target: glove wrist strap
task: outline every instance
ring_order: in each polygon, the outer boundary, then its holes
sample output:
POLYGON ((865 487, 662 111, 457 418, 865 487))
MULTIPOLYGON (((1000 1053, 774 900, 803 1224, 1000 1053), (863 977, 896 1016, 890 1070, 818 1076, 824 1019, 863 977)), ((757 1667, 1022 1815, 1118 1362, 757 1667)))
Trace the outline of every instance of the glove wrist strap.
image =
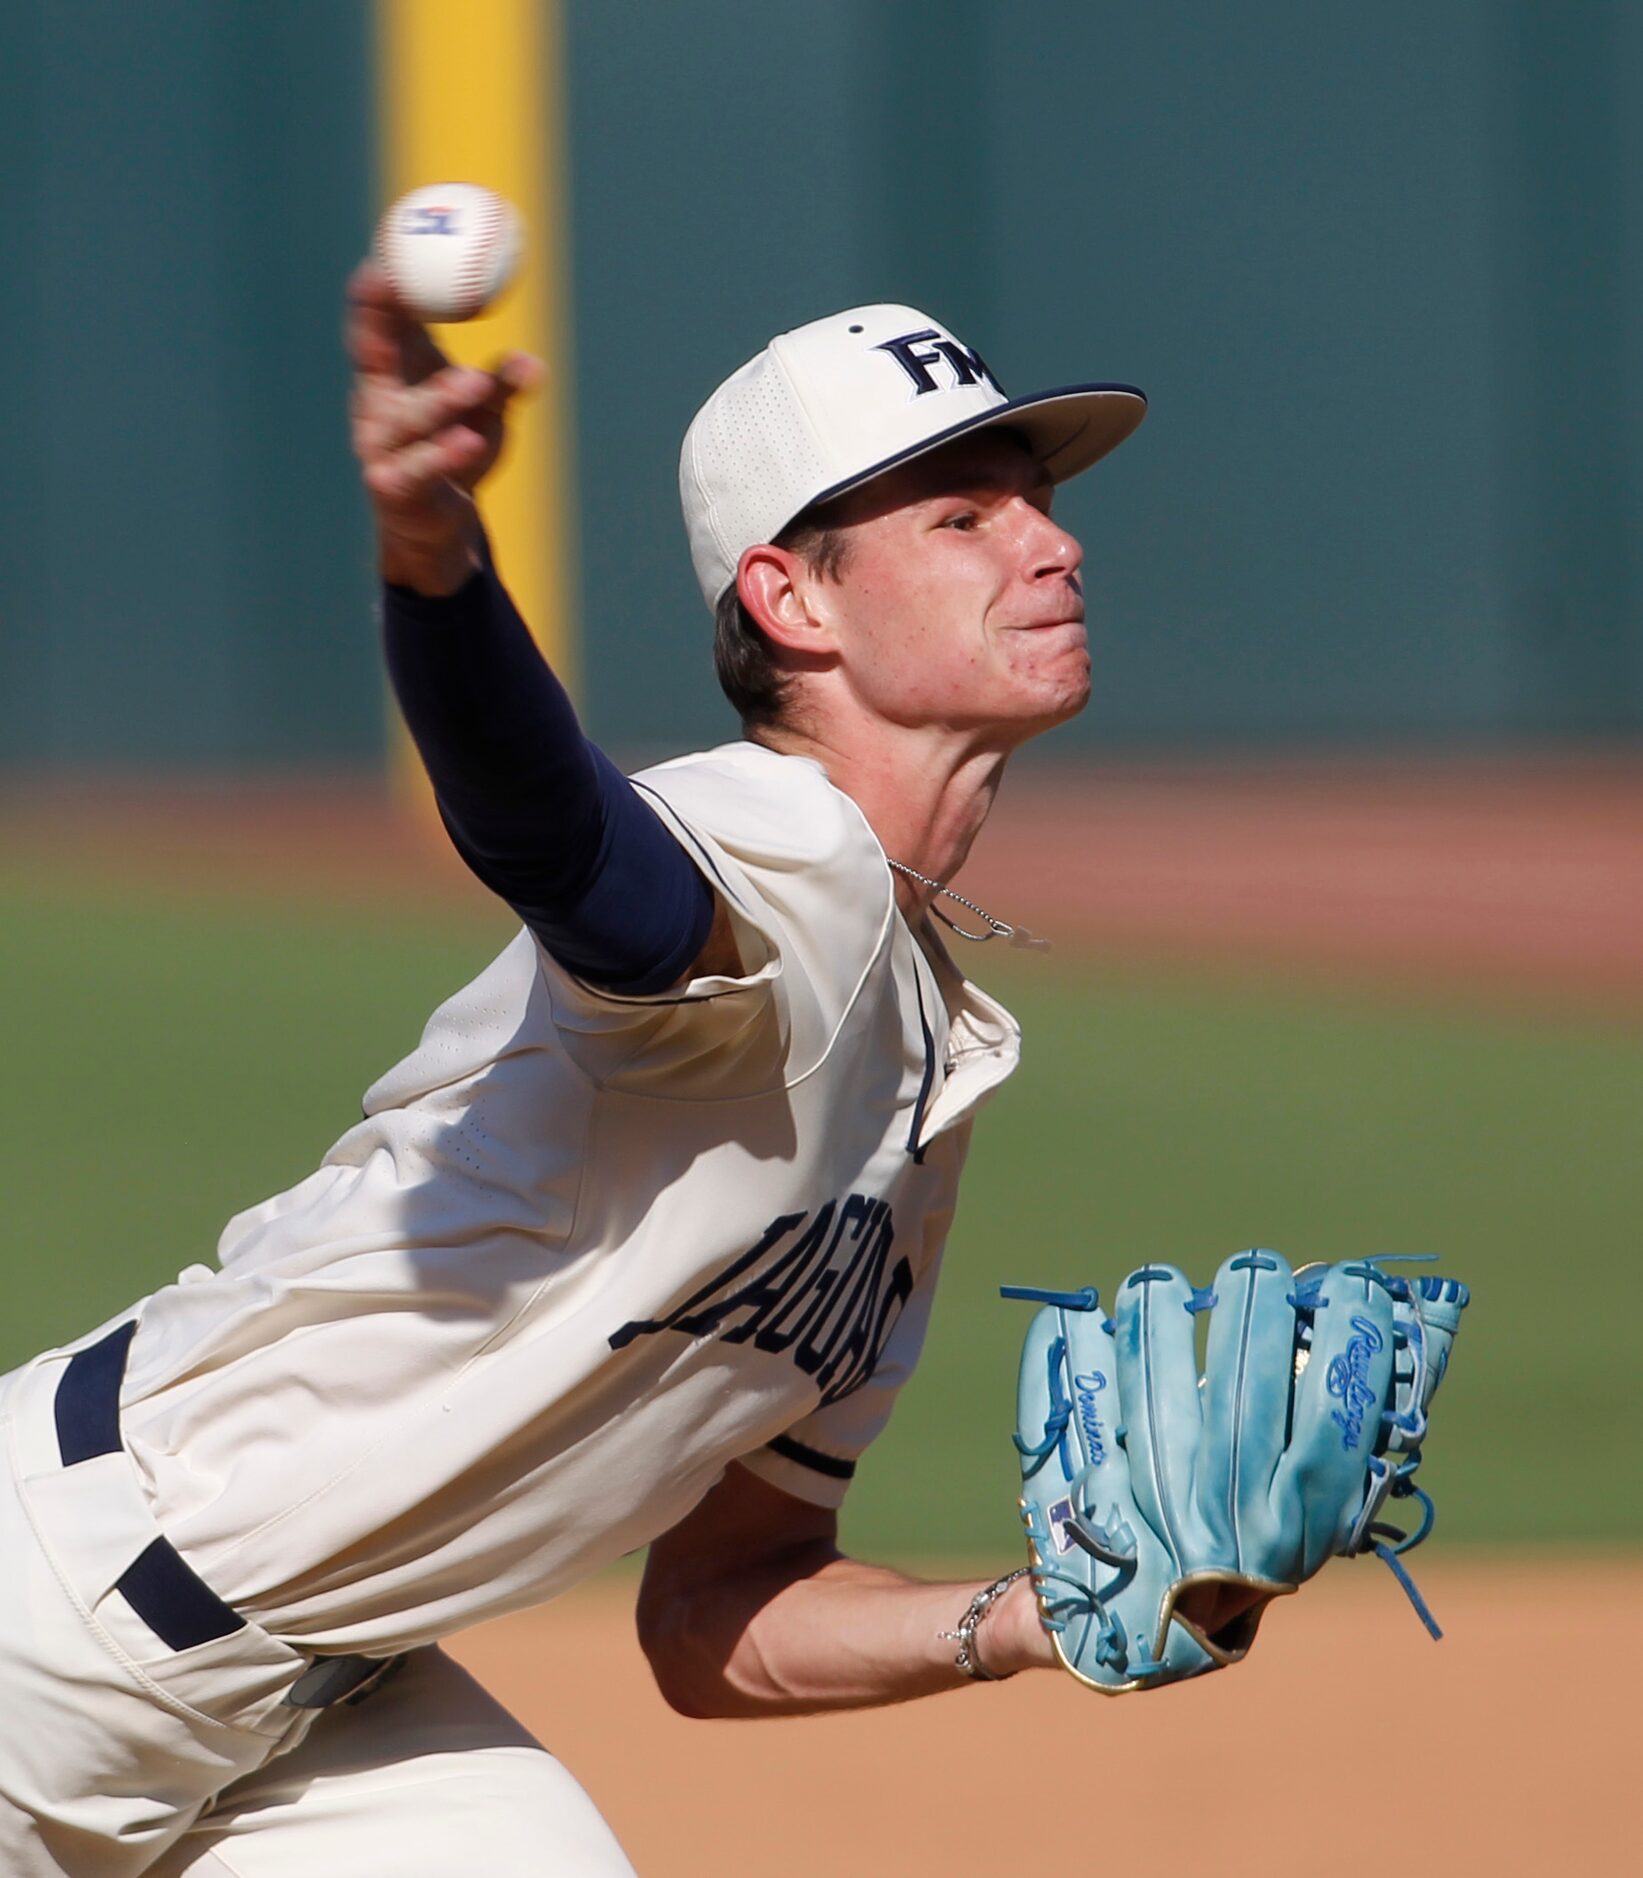
POLYGON ((954 1665, 973 1680, 990 1682, 1008 1679, 993 1674, 981 1664, 975 1650, 975 1636, 982 1620, 993 1604, 1015 1582, 1029 1573, 1031 1566, 1021 1566, 979 1591, 972 1599, 956 1629, 937 1633, 938 1639, 958 1642, 959 1647, 954 1658, 954 1665))

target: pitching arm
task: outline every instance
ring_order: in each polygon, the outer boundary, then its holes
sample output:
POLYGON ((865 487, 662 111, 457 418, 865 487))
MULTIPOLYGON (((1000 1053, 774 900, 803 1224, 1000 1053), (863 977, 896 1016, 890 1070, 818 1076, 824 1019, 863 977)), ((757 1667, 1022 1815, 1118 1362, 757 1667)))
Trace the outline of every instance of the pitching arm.
POLYGON ((588 982, 622 993, 660 992, 696 970, 734 969, 735 948, 726 917, 710 887, 648 804, 584 735, 562 686, 540 656, 489 561, 473 494, 501 454, 508 401, 540 378, 539 362, 514 353, 489 373, 450 367, 421 324, 406 314, 381 270, 367 262, 350 281, 347 339, 355 371, 351 432, 377 529, 386 658, 393 683, 455 846, 477 876, 519 913, 557 960, 588 982))

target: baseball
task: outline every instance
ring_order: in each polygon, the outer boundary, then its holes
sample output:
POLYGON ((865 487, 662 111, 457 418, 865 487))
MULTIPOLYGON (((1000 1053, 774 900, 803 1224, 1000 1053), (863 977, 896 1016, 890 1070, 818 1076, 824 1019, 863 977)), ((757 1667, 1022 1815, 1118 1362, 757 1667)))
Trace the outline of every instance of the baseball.
POLYGON ((464 322, 484 313, 512 278, 522 248, 522 227, 515 207, 491 190, 473 183, 450 182, 422 186, 398 198, 383 215, 376 234, 375 253, 402 303, 420 319, 430 322, 464 322))

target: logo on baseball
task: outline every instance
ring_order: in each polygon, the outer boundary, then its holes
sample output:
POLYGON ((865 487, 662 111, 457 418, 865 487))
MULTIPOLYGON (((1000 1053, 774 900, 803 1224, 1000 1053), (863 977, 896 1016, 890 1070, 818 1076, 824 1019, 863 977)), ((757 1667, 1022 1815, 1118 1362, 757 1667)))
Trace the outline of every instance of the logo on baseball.
POLYGON ((456 182, 430 184, 407 193, 390 206, 378 226, 374 252, 401 301, 417 318, 430 322, 462 322, 483 313, 512 278, 522 248, 522 229, 517 211, 498 194, 477 184, 456 182))

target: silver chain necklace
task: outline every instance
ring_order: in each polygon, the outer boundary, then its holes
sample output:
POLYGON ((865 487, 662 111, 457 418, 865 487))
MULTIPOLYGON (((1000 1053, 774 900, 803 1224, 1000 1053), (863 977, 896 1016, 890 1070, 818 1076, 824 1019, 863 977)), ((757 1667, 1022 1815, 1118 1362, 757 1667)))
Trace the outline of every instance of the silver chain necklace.
POLYGON ((894 871, 942 896, 952 899, 984 921, 989 931, 975 932, 962 927, 935 906, 930 907, 931 914, 956 935, 968 941, 984 943, 995 938, 1005 938, 1012 947, 1041 950, 1050 950, 1050 941, 1034 935, 1027 929, 1000 921, 974 902, 940 882, 932 879, 904 864, 886 856, 887 863, 894 871))

